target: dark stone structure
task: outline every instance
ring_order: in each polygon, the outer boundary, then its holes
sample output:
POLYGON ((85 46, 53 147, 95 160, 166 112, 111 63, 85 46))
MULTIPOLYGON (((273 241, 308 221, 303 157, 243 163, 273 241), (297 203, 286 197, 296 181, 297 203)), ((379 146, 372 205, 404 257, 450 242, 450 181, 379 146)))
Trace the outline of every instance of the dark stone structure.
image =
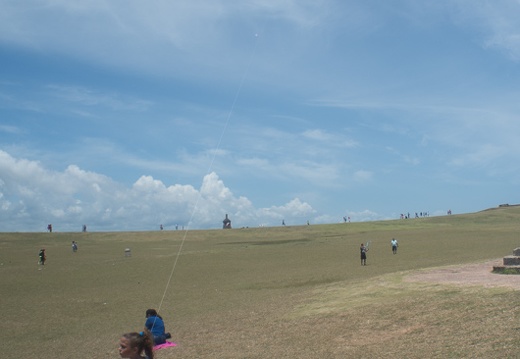
POLYGON ((513 255, 510 255, 503 258, 503 265, 501 266, 494 266, 493 268, 493 272, 498 273, 516 274, 520 274, 520 248, 517 248, 513 250, 513 255))
POLYGON ((231 226, 231 221, 228 217, 228 213, 227 215, 226 213, 225 218, 223 221, 223 229, 229 229, 233 228, 231 226))

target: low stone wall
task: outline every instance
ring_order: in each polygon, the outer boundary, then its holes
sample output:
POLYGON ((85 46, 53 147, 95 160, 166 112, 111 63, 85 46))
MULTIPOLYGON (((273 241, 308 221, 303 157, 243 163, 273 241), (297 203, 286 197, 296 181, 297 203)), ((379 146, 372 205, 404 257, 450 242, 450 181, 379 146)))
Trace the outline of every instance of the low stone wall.
POLYGON ((505 274, 520 275, 520 266, 494 266, 493 268, 493 272, 496 273, 501 274, 505 274))
POLYGON ((520 256, 507 256, 503 258, 503 264, 506 266, 515 266, 520 265, 520 256))
POLYGON ((493 272, 503 274, 520 274, 520 248, 513 249, 513 255, 510 255, 503 258, 503 266, 493 266, 493 272))

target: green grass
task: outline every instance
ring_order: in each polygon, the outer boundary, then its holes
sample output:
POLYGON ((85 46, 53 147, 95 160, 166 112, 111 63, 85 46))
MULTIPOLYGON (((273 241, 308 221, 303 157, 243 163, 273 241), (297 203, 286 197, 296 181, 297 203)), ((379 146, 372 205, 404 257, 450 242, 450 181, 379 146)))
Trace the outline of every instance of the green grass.
POLYGON ((456 358, 515 357, 520 343, 519 292, 514 290, 403 282, 404 273, 435 267, 476 262, 503 257, 519 246, 520 207, 508 207, 473 214, 390 221, 289 227, 199 231, 180 231, 89 233, 0 233, 0 280, 2 317, 0 349, 3 358, 38 358, 42 355, 60 358, 116 358, 118 337, 124 332, 142 330, 146 308, 159 308, 178 347, 158 352, 158 358, 456 358), (371 240, 368 266, 360 266, 358 244, 371 240), (40 246, 47 249, 47 265, 39 271, 37 256, 40 246), (398 255, 392 255, 389 242, 394 236, 400 243, 398 255), (79 251, 73 254, 70 247, 72 239, 79 243, 79 251), (126 259, 123 250, 129 247, 133 255, 126 259))

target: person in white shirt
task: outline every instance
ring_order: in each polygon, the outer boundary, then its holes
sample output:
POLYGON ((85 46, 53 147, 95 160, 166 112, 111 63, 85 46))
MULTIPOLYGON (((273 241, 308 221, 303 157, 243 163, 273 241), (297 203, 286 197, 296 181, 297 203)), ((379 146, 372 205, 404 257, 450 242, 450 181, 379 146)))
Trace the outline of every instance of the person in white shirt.
POLYGON ((397 254, 398 242, 394 237, 391 241, 392 250, 393 254, 397 254))

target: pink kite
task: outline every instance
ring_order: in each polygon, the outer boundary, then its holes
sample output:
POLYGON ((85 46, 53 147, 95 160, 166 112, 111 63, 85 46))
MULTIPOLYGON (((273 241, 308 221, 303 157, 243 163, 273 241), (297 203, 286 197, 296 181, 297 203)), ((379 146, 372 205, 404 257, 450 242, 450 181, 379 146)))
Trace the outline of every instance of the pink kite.
POLYGON ((166 348, 170 347, 174 347, 178 345, 177 344, 173 342, 166 341, 165 343, 157 345, 154 346, 153 350, 155 351, 166 348))

